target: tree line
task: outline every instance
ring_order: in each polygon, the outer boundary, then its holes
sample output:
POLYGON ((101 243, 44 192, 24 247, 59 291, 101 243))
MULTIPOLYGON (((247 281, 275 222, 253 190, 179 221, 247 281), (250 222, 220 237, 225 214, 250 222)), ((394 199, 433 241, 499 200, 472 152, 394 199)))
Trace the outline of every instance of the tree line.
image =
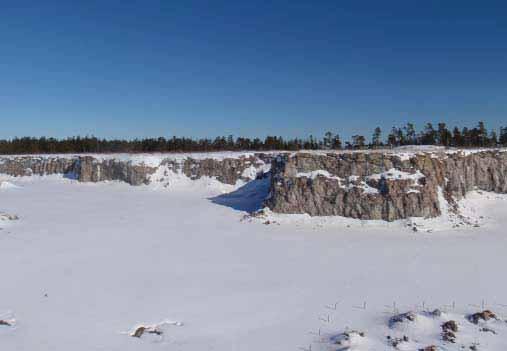
POLYGON ((307 150, 330 149, 370 149, 411 145, 436 145, 448 147, 492 147, 507 146, 507 127, 502 127, 498 132, 494 130, 488 131, 485 125, 482 121, 472 128, 460 128, 456 127, 449 129, 445 123, 439 123, 435 126, 428 122, 421 131, 417 131, 413 123, 408 123, 402 127, 394 127, 385 135, 380 127, 376 127, 368 140, 364 135, 353 135, 351 139, 343 142, 338 133, 326 132, 322 138, 316 138, 311 135, 307 138, 293 138, 285 139, 279 136, 268 136, 264 139, 227 136, 221 136, 213 139, 205 138, 197 139, 181 137, 163 138, 165 137, 127 140, 121 139, 102 139, 91 136, 82 137, 78 136, 61 139, 42 137, 38 138, 30 137, 15 138, 7 140, 0 140, 0 154, 73 153, 139 153, 162 152, 197 152, 228 151, 307 150))

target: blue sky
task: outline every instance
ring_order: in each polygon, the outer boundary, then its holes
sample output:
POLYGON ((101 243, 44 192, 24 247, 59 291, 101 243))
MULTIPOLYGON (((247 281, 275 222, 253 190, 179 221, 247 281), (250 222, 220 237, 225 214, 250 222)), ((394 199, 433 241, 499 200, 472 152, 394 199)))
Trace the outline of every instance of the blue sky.
POLYGON ((425 121, 472 126, 482 118, 491 128, 507 124, 507 5, 500 1, 271 1, 94 1, 21 1, 1 3, 0 18, 0 139, 26 135, 59 137, 91 134, 101 137, 191 136, 196 137, 224 135, 247 136, 278 135, 296 137, 322 134, 328 129, 347 137, 355 133, 369 134, 377 124, 385 130, 412 121, 420 128, 425 121))

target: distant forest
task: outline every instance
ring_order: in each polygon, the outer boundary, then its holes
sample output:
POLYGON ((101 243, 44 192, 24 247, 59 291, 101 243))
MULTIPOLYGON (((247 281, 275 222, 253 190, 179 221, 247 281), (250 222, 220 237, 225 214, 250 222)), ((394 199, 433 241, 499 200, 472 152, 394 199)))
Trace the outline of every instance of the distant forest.
POLYGON ((438 145, 448 147, 490 147, 507 146, 507 127, 502 127, 498 132, 494 130, 488 131, 484 123, 480 121, 474 128, 448 128, 445 123, 439 123, 435 128, 431 123, 427 123, 419 132, 411 122, 402 127, 394 127, 385 134, 379 127, 375 128, 372 134, 368 139, 363 135, 355 135, 348 141, 342 141, 338 133, 326 132, 322 138, 310 137, 303 139, 296 138, 287 139, 277 136, 269 136, 264 139, 227 136, 216 137, 215 139, 196 139, 181 137, 163 138, 165 137, 127 140, 113 139, 101 139, 91 136, 60 139, 42 137, 38 138, 28 137, 16 138, 8 140, 0 140, 0 154, 68 153, 140 153, 163 152, 191 152, 234 151, 299 150, 336 149, 370 149, 411 145, 438 145))

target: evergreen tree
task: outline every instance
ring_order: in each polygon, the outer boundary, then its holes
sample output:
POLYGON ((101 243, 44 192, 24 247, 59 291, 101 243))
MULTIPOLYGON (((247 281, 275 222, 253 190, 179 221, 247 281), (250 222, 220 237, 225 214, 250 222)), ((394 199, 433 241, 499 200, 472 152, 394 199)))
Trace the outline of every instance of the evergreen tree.
POLYGON ((417 144, 417 138, 414 124, 410 123, 406 123, 408 124, 404 127, 405 131, 406 140, 406 144, 410 145, 414 145, 417 144))
POLYGON ((352 138, 352 144, 354 149, 363 149, 365 146, 365 137, 361 135, 354 135, 352 138))
POLYGON ((333 134, 329 131, 327 131, 324 136, 323 143, 325 149, 330 149, 332 148, 333 140, 333 134))
POLYGON ((470 147, 472 144, 472 138, 471 131, 466 127, 464 127, 462 131, 462 145, 460 146, 470 147))
POLYGON ((337 134, 333 137, 332 144, 332 148, 336 150, 341 149, 342 147, 342 143, 339 135, 337 134))
POLYGON ((477 141, 480 147, 481 146, 482 147, 487 146, 488 142, 488 135, 487 130, 483 121, 480 121, 478 124, 476 138, 477 136, 477 141))
POLYGON ((380 127, 376 127, 372 136, 372 147, 377 148, 381 146, 382 144, 381 135, 381 131, 380 127))
POLYGON ((500 130, 499 143, 503 146, 507 146, 507 127, 501 127, 500 130))
POLYGON ((451 144, 452 136, 448 129, 447 128, 445 123, 439 123, 438 125, 437 140, 439 145, 446 146, 446 147, 450 145, 451 144))
POLYGON ((436 143, 436 133, 431 123, 427 123, 423 132, 421 136, 421 143, 425 145, 435 145, 436 143))
POLYGON ((387 140, 390 147, 398 146, 397 145, 397 128, 395 127, 393 127, 389 135, 388 136, 388 140, 387 140))
POLYGON ((402 129, 401 128, 397 128, 396 131, 396 143, 398 146, 402 145, 406 145, 406 140, 405 135, 402 129))
POLYGON ((498 145, 498 141, 496 132, 491 130, 490 135, 488 142, 488 146, 491 147, 496 147, 498 145))
POLYGON ((463 146, 463 140, 461 132, 458 127, 455 127, 453 130, 452 143, 452 145, 456 147, 463 146))

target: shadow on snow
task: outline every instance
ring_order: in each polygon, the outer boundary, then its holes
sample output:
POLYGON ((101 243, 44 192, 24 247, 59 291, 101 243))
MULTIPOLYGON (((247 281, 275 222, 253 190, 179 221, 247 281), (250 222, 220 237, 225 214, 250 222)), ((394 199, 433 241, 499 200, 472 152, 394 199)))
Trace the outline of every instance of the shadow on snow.
POLYGON ((268 195, 270 186, 270 177, 262 177, 264 178, 254 180, 247 183, 243 186, 232 192, 214 197, 208 199, 213 203, 231 208, 240 211, 253 212, 263 208, 264 201, 268 195))

